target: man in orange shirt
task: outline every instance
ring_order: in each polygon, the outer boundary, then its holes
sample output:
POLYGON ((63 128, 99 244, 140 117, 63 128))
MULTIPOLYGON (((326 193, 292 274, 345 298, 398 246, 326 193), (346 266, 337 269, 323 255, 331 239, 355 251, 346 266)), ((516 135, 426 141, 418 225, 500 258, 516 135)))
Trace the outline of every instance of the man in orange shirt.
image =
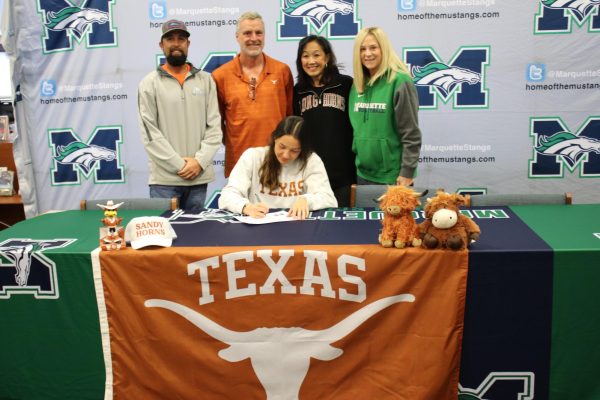
POLYGON ((246 12, 239 17, 236 34, 236 39, 240 47, 240 53, 232 60, 218 68, 212 74, 217 86, 219 105, 222 118, 225 149, 225 177, 228 177, 235 164, 243 152, 248 148, 268 145, 268 141, 277 124, 285 117, 292 114, 293 78, 289 66, 263 53, 265 34, 263 18, 257 12, 246 12))

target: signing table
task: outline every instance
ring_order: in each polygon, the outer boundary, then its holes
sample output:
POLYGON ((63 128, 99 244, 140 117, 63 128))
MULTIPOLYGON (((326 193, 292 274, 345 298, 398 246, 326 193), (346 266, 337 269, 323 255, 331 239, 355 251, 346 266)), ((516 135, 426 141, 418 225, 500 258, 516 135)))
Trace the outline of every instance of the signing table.
MULTIPOLYGON (((329 210, 313 213, 310 220, 256 226, 232 223, 229 215, 212 211, 199 216, 178 211, 167 215, 178 235, 173 247, 96 253, 101 211, 69 211, 36 217, 0 233, 0 383, 0 399, 100 399, 104 398, 301 399, 454 399, 535 399, 600 399, 600 357, 596 343, 600 333, 600 215, 600 205, 566 206, 520 206, 462 210, 482 227, 481 239, 468 251, 428 251, 421 249, 382 249, 376 242, 382 213, 375 210, 329 210)), ((159 215, 161 211, 119 211, 125 222, 136 216, 159 215)))

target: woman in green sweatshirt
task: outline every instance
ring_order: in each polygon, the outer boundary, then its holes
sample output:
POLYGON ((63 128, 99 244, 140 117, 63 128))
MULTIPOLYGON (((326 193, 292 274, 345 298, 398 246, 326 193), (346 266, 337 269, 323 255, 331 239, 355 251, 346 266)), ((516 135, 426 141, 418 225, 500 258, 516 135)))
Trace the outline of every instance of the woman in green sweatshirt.
POLYGON ((350 94, 349 105, 349 115, 354 132, 353 149, 356 155, 357 179, 359 184, 395 184, 408 186, 413 184, 421 146, 421 132, 418 125, 418 111, 419 105, 417 92, 407 68, 394 51, 386 34, 378 27, 363 28, 355 39, 353 59, 354 81, 350 94))

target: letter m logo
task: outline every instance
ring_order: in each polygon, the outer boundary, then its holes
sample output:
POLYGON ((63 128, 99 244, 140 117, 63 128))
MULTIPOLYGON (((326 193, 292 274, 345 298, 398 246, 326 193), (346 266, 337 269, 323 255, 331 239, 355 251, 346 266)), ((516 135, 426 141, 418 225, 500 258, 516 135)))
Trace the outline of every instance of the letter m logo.
POLYGON ((361 27, 361 21, 356 17, 357 11, 357 0, 281 0, 281 18, 278 23, 277 34, 277 40, 298 40, 312 33, 319 34, 332 39, 354 39, 361 27))
POLYGON ((580 27, 587 23, 589 32, 600 32, 600 1, 596 0, 539 0, 539 10, 535 17, 534 34, 571 33, 573 22, 580 27))
POLYGON ((55 239, 45 240, 25 238, 13 238, 0 242, 0 299, 9 299, 12 294, 33 294, 35 298, 46 299, 59 299, 59 293, 56 264, 42 252, 47 250, 67 247, 77 239, 55 239))
POLYGON ((77 5, 75 1, 63 0, 37 0, 37 11, 41 16, 43 27, 42 45, 44 54, 73 50, 73 39, 80 43, 85 38, 87 48, 100 48, 117 46, 117 33, 112 21, 112 7, 116 0, 83 0, 77 5))
POLYGON ((532 372, 490 372, 477 388, 472 388, 464 387, 459 383, 458 387, 459 389, 458 400, 502 399, 508 399, 531 400, 535 399, 535 374, 532 372))
POLYGON ((421 109, 438 109, 437 100, 439 99, 446 103, 452 98, 454 109, 479 109, 488 108, 488 102, 489 94, 486 88, 486 69, 490 62, 490 46, 466 46, 460 48, 448 62, 443 62, 433 48, 403 48, 403 58, 409 67, 418 92, 421 109))
POLYGON ((530 118, 530 136, 534 138, 533 155, 529 162, 529 178, 564 178, 564 167, 573 172, 578 168, 580 172, 580 177, 600 177, 600 117, 588 117, 574 135, 559 117, 530 118))
POLYGON ((80 184, 82 175, 86 180, 93 174, 95 183, 114 183, 125 182, 123 168, 120 163, 119 146, 122 142, 122 128, 118 126, 103 126, 95 129, 87 143, 83 142, 71 129, 48 129, 49 145, 52 150, 53 166, 51 170, 52 185, 75 185, 80 184))

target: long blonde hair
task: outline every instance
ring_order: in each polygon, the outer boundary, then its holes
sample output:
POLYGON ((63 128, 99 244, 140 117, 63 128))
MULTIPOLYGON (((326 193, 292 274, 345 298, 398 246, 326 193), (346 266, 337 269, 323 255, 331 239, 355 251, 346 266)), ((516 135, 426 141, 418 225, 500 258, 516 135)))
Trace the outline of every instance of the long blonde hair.
POLYGON ((388 37, 382 29, 378 27, 367 27, 360 30, 355 39, 353 54, 354 82, 358 93, 364 93, 366 84, 373 85, 378 79, 387 74, 388 83, 393 81, 397 72, 400 71, 410 76, 410 73, 406 65, 395 52, 388 37), (360 48, 363 42, 368 35, 372 35, 380 46, 382 59, 377 71, 371 76, 368 71, 362 64, 360 56, 360 48))

